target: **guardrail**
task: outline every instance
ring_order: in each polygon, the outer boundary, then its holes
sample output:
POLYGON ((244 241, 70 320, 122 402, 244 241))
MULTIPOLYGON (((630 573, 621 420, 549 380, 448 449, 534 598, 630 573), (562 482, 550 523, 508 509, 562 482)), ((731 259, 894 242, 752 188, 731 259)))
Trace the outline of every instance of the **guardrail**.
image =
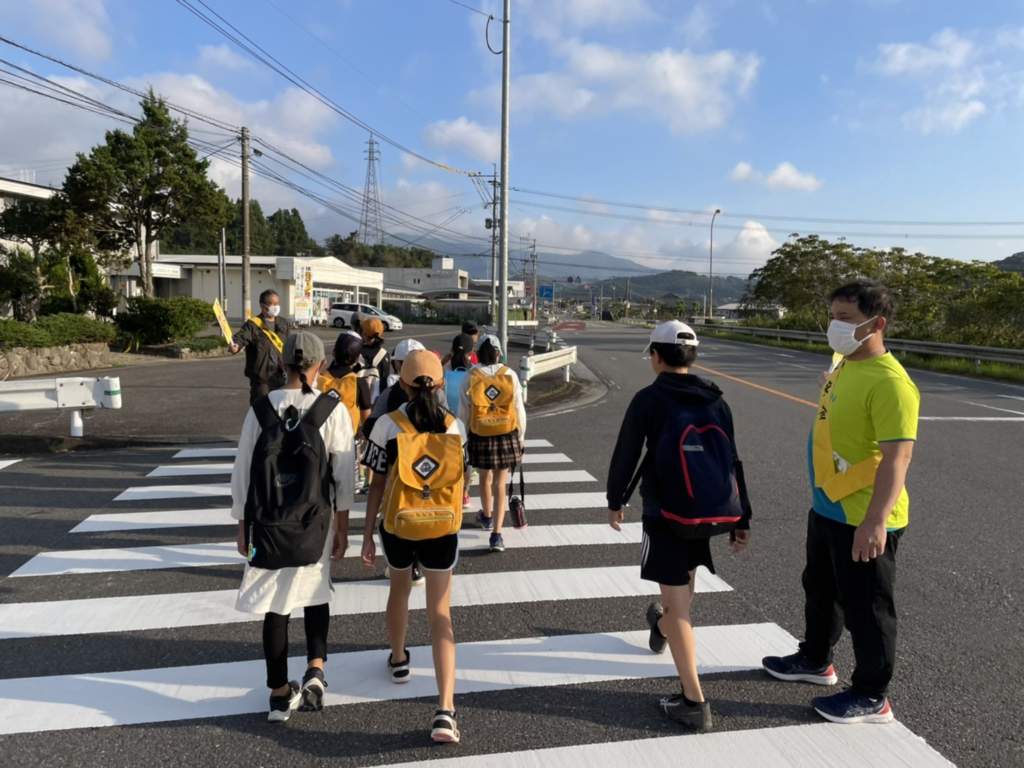
POLYGON ((92 408, 120 409, 122 402, 119 377, 69 377, 65 378, 33 379, 12 381, 0 383, 0 413, 20 412, 37 410, 70 409, 70 437, 82 437, 84 433, 82 410, 92 408))
MULTIPOLYGON (((540 328, 537 321, 510 321, 508 331, 509 346, 523 346, 529 350, 540 349, 547 353, 556 348, 561 342, 555 331, 550 329, 540 328)), ((490 326, 484 326, 484 332, 497 335, 497 329, 490 326)))
POLYGON ((564 380, 567 384, 571 379, 571 366, 576 363, 578 359, 576 346, 572 346, 541 354, 528 353, 520 359, 519 373, 523 394, 523 402, 527 402, 529 381, 533 378, 560 369, 564 369, 564 380))
MULTIPOLYGON (((885 338, 886 347, 892 351, 914 353, 974 360, 976 364, 983 362, 1000 362, 1020 365, 1024 365, 1024 350, 1005 348, 954 344, 893 338, 885 338)), ((725 326, 707 325, 702 327, 702 332, 713 334, 717 329, 725 332, 745 334, 757 337, 827 343, 827 335, 819 332, 766 328, 757 328, 738 326, 725 326)))

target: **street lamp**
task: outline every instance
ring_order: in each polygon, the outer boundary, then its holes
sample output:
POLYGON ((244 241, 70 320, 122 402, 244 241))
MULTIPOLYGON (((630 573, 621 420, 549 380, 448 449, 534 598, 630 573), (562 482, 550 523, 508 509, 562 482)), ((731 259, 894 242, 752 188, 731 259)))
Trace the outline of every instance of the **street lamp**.
POLYGON ((709 256, 709 266, 708 287, 707 300, 705 306, 705 321, 709 316, 713 316, 714 309, 713 300, 713 245, 714 225, 716 217, 721 213, 720 209, 716 208, 712 216, 710 227, 709 256))

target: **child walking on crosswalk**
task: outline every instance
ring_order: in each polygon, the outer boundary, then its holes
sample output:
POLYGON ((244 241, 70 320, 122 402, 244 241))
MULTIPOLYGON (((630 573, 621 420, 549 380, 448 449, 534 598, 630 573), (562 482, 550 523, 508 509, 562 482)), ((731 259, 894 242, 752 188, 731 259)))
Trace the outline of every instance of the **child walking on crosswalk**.
POLYGON ((294 709, 321 710, 326 682, 324 674, 330 613, 331 559, 341 559, 347 546, 348 517, 353 495, 353 431, 349 414, 335 391, 320 395, 311 386, 324 366, 324 346, 317 336, 306 330, 288 336, 282 354, 288 377, 285 386, 257 399, 245 418, 232 475, 232 516, 238 520, 237 549, 247 562, 236 602, 239 611, 264 615, 263 645, 270 695, 268 721, 286 722, 294 709), (301 684, 288 678, 288 631, 290 614, 298 608, 303 608, 308 666, 301 684))
POLYGON ((426 577, 426 604, 439 700, 431 725, 431 739, 436 742, 459 742, 454 701, 455 669, 455 643, 450 611, 451 576, 458 559, 458 532, 461 526, 463 490, 465 478, 465 433, 461 422, 444 408, 436 394, 444 386, 441 362, 433 352, 421 350, 408 353, 400 372, 400 384, 410 400, 396 410, 380 417, 374 426, 363 460, 374 473, 367 503, 362 552, 363 563, 372 568, 376 561, 375 527, 380 516, 378 531, 389 570, 390 590, 385 614, 390 646, 386 669, 394 684, 406 683, 410 677, 411 657, 406 645, 412 567, 417 562, 426 577))
POLYGON ((478 524, 485 530, 491 530, 489 549, 493 552, 502 552, 505 548, 502 531, 506 510, 506 489, 511 471, 522 461, 526 424, 526 415, 521 386, 517 374, 501 362, 502 351, 499 340, 493 334, 482 337, 477 353, 480 363, 471 370, 462 387, 459 408, 460 419, 466 424, 469 432, 469 464, 480 472, 481 511, 477 515, 478 524))

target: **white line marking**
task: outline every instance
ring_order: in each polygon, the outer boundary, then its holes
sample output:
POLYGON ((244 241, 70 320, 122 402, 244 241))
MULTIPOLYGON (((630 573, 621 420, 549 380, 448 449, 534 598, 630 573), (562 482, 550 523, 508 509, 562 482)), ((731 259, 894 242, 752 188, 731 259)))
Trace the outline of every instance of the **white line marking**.
MULTIPOLYGON (((89 516, 69 532, 73 533, 84 533, 209 526, 234 525, 238 522, 230 516, 230 507, 172 510, 163 511, 102 513, 89 516)), ((607 505, 605 492, 571 493, 529 494, 527 500, 528 510, 531 514, 537 511, 584 509, 604 509, 607 505)), ((359 501, 354 504, 350 514, 350 520, 364 519, 366 501, 359 501)), ((473 498, 466 514, 474 515, 480 508, 480 500, 473 498)))
MULTIPOLYGON (((114 502, 195 498, 202 498, 231 495, 230 483, 220 484, 189 484, 134 486, 128 488, 115 498, 114 502)), ((596 478, 584 470, 528 470, 524 472, 525 482, 538 484, 551 483, 578 483, 595 482, 596 478)))
POLYGON ((737 766, 757 766, 761 768, 860 768, 878 763, 880 755, 884 755, 886 765, 919 768, 956 768, 951 763, 901 723, 893 723, 881 728, 871 724, 846 726, 822 723, 810 725, 793 725, 749 730, 664 737, 462 757, 389 765, 380 768, 498 768, 578 768, 619 768, 623 766, 643 766, 647 768, 677 768, 684 763, 705 768, 733 768, 737 766))
MULTIPOLYGON (((145 475, 152 478, 219 475, 230 474, 234 464, 230 462, 209 462, 194 464, 178 464, 160 465, 145 475)), ((572 459, 564 453, 532 453, 526 452, 523 457, 523 464, 551 464, 572 463, 572 459)))
MULTIPOLYGON (((0 733, 9 734, 207 718, 264 711, 266 707, 265 664, 263 659, 216 664, 0 680, 0 733)), ((456 690, 462 693, 668 676, 676 674, 670 655, 652 655, 647 646, 648 630, 617 633, 561 635, 459 644, 456 690)), ((334 654, 329 661, 327 674, 334 683, 325 696, 325 706, 437 696, 429 646, 411 648, 412 671, 409 683, 396 687, 384 671, 385 649, 334 654)), ((759 668, 762 655, 789 653, 798 641, 777 625, 768 623, 702 627, 696 628, 698 669, 703 675, 759 668)), ((294 671, 305 665, 305 658, 290 659, 294 671)))
POLYGON ((919 421, 954 421, 977 422, 1024 422, 1024 417, 981 417, 959 416, 920 416, 919 421))
MULTIPOLYGON (((235 611, 236 589, 209 591, 0 604, 0 640, 4 639, 134 631, 248 622, 261 617, 235 611)), ((456 574, 452 588, 452 606, 476 606, 556 600, 572 600, 651 595, 658 592, 658 585, 640 579, 638 566, 456 574)), ((386 606, 388 583, 385 579, 335 583, 331 603, 331 615, 354 615, 382 613, 386 606)), ((697 578, 697 592, 731 592, 731 587, 718 577, 701 568, 697 578)), ((413 590, 410 606, 413 610, 425 608, 424 590, 413 590)))
MULTIPOLYGON (((197 447, 183 449, 174 454, 173 459, 231 458, 234 458, 237 453, 237 447, 197 447)), ((553 445, 546 439, 526 439, 523 446, 528 449, 533 448, 549 448, 553 445)))
POLYGON ((971 401, 965 401, 967 404, 986 409, 1013 414, 1019 416, 1024 416, 1024 412, 1016 410, 1001 408, 971 401))
POLYGON ((996 396, 1003 398, 1024 401, 1024 396, 1009 395, 1003 394, 999 394, 996 396))
MULTIPOLYGON (((241 567, 244 563, 233 540, 180 545, 166 545, 101 549, 64 550, 39 553, 10 574, 10 578, 96 573, 116 573, 134 571, 235 565, 241 567)), ((597 524, 541 525, 519 529, 509 528, 503 532, 507 546, 518 548, 534 548, 639 543, 641 536, 641 523, 626 523, 618 533, 605 523, 597 524)), ((461 551, 488 550, 490 532, 476 528, 465 528, 459 534, 461 551)), ((363 538, 361 534, 349 535, 349 546, 346 557, 360 557, 363 538)))
POLYGON ((5 469, 15 464, 19 463, 23 459, 11 459, 9 460, 0 460, 0 470, 5 469))

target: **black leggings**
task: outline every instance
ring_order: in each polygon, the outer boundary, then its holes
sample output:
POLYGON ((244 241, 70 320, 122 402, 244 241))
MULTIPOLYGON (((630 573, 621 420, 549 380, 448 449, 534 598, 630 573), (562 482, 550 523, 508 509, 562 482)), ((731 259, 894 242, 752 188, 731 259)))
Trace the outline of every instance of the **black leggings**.
MULTIPOLYGON (((282 687, 288 683, 288 638, 289 616, 268 612, 265 616, 263 627, 263 645, 267 671, 267 687, 273 689, 282 687)), ((330 617, 329 604, 304 607, 304 624, 307 647, 307 659, 327 659, 327 640, 330 617)))

